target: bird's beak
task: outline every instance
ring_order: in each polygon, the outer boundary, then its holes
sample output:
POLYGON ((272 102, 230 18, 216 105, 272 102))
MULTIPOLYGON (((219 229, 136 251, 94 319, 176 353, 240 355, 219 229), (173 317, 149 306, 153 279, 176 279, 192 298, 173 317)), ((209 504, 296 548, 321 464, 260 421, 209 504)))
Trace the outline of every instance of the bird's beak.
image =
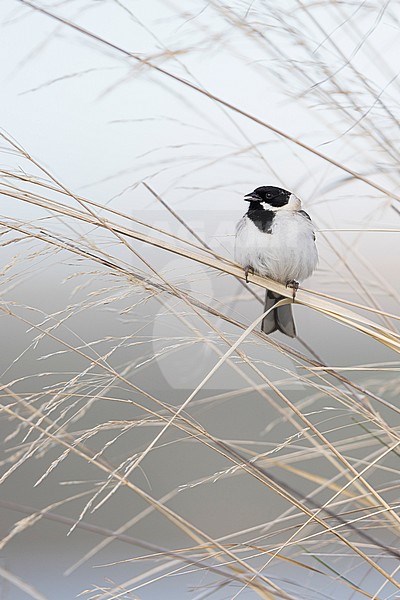
POLYGON ((246 200, 254 200, 261 201, 261 199, 259 195, 254 192, 252 192, 250 193, 245 195, 244 198, 246 200))

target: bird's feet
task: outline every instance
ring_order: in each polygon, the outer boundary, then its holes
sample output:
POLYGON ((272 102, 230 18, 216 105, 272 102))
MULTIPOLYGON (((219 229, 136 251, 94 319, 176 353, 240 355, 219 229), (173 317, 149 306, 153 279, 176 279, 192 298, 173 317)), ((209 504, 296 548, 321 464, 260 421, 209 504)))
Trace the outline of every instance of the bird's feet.
POLYGON ((254 268, 249 265, 248 264, 245 268, 244 273, 245 271, 245 278, 247 284, 248 282, 248 274, 250 273, 254 275, 254 268))
POLYGON ((299 287, 299 282, 298 282, 295 280, 290 280, 286 282, 286 286, 288 289, 288 287, 292 288, 292 294, 293 302, 295 301, 296 293, 299 287))

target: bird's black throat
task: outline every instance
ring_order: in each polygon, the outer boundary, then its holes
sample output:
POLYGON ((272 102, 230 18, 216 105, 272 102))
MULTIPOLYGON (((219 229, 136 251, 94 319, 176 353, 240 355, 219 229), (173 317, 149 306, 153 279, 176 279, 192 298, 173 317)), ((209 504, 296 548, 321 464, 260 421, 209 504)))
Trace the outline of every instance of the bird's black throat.
POLYGON ((250 201, 249 208, 247 212, 247 216, 257 227, 259 229, 265 233, 271 233, 272 228, 272 224, 274 217, 274 212, 270 210, 265 210, 262 206, 261 202, 257 201, 250 201))

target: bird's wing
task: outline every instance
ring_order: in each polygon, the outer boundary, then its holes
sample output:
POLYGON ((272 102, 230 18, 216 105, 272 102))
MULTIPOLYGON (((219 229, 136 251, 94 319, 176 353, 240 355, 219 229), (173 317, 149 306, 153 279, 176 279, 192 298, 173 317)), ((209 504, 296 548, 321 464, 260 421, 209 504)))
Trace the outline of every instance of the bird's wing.
POLYGON ((300 210, 299 213, 300 214, 304 216, 306 218, 311 221, 311 218, 307 212, 303 210, 300 210))
MULTIPOLYGON (((312 223, 311 217, 309 215, 306 211, 302 210, 300 210, 299 213, 300 214, 307 219, 312 223)), ((314 241, 316 239, 315 232, 313 232, 314 241)))

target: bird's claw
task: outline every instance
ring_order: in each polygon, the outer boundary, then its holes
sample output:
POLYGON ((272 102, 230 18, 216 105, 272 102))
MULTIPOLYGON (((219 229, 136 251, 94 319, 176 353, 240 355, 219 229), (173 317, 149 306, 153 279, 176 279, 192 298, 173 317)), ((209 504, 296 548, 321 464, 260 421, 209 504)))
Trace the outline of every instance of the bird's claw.
POLYGON ((252 267, 248 265, 248 266, 245 267, 245 280, 247 284, 248 282, 248 276, 249 272, 254 275, 254 271, 253 267, 252 267))
POLYGON ((298 282, 295 280, 291 280, 287 281, 286 285, 287 289, 288 287, 292 288, 292 294, 293 302, 295 301, 296 293, 299 287, 299 282, 298 282))

